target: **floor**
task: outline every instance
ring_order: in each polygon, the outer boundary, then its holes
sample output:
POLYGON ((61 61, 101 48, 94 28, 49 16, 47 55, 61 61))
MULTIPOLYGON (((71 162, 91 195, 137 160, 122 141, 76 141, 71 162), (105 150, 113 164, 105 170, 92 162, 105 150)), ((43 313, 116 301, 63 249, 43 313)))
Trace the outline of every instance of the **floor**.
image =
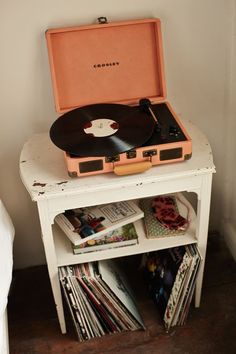
MULTIPOLYGON (((133 332, 127 332, 120 334, 108 335, 98 339, 81 343, 77 341, 68 313, 67 320, 67 326, 68 332, 65 336, 60 333, 46 267, 42 266, 15 271, 9 302, 9 320, 10 354, 59 354, 66 353, 71 354, 75 353, 82 354, 155 354, 205 354, 225 354, 236 353, 236 265, 229 253, 222 239, 216 234, 212 234, 209 238, 201 305, 197 310, 192 306, 186 325, 174 329, 166 333, 154 305, 147 296, 138 279, 138 272, 132 277, 139 307, 146 325, 146 329, 133 332)), ((137 262, 136 257, 132 261, 137 262)))

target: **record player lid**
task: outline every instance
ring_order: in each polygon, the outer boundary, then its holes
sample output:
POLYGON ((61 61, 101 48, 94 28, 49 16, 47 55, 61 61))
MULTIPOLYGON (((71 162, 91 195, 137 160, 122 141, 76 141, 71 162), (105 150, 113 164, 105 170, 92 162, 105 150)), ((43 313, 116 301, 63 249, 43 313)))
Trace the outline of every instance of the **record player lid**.
POLYGON ((64 112, 85 105, 97 103, 114 103, 137 104, 140 98, 147 97, 156 102, 164 101, 166 94, 163 61, 163 55, 160 19, 144 19, 100 24, 85 26, 61 28, 47 30, 46 35, 53 87, 56 108, 57 112, 64 112))

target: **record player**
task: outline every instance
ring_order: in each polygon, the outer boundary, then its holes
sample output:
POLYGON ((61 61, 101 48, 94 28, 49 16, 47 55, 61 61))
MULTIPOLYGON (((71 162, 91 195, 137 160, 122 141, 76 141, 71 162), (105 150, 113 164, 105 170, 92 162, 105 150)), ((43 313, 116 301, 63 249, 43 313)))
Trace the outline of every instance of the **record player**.
POLYGON ((161 24, 159 19, 147 19, 107 23, 106 18, 102 17, 96 25, 51 29, 46 32, 46 36, 56 109, 61 115, 52 125, 50 131, 50 138, 56 146, 63 150, 68 171, 71 177, 84 176, 112 172, 118 175, 124 175, 143 172, 156 165, 183 161, 191 157, 192 149, 192 142, 183 125, 170 105, 166 100, 166 93, 161 32, 161 24))

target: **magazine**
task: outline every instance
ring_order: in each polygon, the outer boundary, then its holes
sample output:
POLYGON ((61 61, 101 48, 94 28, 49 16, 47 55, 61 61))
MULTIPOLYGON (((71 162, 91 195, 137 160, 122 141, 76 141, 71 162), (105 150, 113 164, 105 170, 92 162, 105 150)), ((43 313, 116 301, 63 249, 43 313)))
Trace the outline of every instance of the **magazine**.
POLYGON ((138 237, 135 226, 135 223, 130 223, 110 232, 104 236, 100 238, 87 241, 81 244, 76 246, 72 244, 73 252, 76 254, 96 251, 101 250, 118 247, 121 247, 138 244, 138 237))
POLYGON ((134 201, 122 201, 119 202, 95 206, 74 209, 65 211, 66 212, 60 214, 55 217, 55 221, 74 245, 77 246, 82 244, 90 240, 99 238, 120 227, 136 221, 144 216, 143 212, 134 201))

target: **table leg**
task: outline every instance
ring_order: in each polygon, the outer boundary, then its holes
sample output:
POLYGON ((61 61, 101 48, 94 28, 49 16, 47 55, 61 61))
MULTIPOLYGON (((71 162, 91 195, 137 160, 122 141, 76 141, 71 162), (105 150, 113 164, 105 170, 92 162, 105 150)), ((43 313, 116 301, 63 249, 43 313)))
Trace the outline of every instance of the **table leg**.
POLYGON ((43 242, 46 258, 49 275, 50 280, 56 308, 62 334, 66 333, 66 327, 63 306, 62 297, 58 272, 57 260, 53 238, 52 227, 48 212, 47 213, 47 208, 44 204, 44 202, 40 202, 38 206, 41 228, 43 242))
POLYGON ((202 176, 202 183, 199 196, 198 194, 197 217, 197 242, 200 253, 202 257, 202 260, 198 274, 196 282, 195 301, 195 306, 198 307, 200 306, 201 293, 205 261, 207 244, 209 220, 210 200, 211 196, 212 174, 202 176))

